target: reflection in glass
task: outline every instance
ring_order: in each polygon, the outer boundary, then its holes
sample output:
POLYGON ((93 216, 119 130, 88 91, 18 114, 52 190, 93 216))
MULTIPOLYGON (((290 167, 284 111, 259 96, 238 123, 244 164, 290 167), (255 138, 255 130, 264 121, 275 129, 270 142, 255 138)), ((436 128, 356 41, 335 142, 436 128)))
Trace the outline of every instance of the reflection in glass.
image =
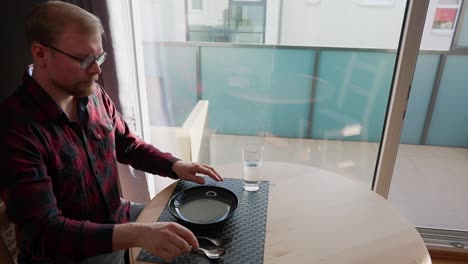
POLYGON ((264 14, 263 6, 253 6, 233 5, 231 11, 230 22, 231 32, 243 32, 262 33, 263 29, 264 17, 263 12, 264 14))
POLYGON ((201 7, 194 12, 194 7, 192 2, 191 12, 188 12, 187 17, 189 31, 187 41, 208 42, 225 42, 248 43, 263 43, 263 37, 265 29, 265 3, 262 1, 249 1, 251 2, 241 1, 237 2, 224 0, 205 0, 205 7, 201 7))

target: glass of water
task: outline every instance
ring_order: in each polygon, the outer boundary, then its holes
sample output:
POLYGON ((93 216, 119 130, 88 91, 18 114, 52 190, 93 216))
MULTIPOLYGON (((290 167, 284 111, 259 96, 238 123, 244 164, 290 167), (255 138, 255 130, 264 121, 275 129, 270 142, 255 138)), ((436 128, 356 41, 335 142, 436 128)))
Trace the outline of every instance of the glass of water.
POLYGON ((247 143, 243 145, 242 151, 242 155, 244 172, 243 178, 244 184, 244 189, 248 191, 257 191, 259 188, 259 184, 261 179, 262 173, 263 151, 263 145, 256 143, 247 143))

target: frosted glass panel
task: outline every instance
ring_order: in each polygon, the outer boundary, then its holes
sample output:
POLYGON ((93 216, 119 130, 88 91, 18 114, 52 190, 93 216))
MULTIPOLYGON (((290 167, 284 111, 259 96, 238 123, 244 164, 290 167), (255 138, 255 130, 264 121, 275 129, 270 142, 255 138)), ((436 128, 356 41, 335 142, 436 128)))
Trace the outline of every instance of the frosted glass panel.
POLYGON ((436 103, 428 136, 428 144, 433 145, 464 147, 468 147, 468 113, 467 108, 468 88, 467 90, 468 76, 466 73, 468 68, 468 56, 454 55, 448 56, 440 86, 436 103))
POLYGON ((329 139, 359 141, 380 141, 384 118, 391 84, 395 58, 395 53, 350 51, 323 51, 320 56, 320 63, 318 76, 317 95, 315 99, 314 114, 312 121, 312 137, 318 139, 329 139))
POLYGON ((145 70, 148 100, 149 114, 151 125, 160 125, 181 126, 184 122, 194 107, 197 101, 196 90, 196 47, 186 46, 167 46, 151 45, 144 45, 145 70), (164 116, 166 120, 162 119, 158 104, 163 104, 164 116))
POLYGON ((217 133, 247 135, 268 135, 286 137, 306 137, 307 123, 311 91, 314 54, 313 50, 258 48, 241 48, 203 47, 201 51, 203 92, 202 97, 210 101, 209 116, 209 127, 217 133))
POLYGON ((428 108, 430 101, 440 57, 440 55, 432 54, 419 54, 412 85, 403 128, 400 142, 406 144, 419 144, 422 136, 427 113, 428 108))

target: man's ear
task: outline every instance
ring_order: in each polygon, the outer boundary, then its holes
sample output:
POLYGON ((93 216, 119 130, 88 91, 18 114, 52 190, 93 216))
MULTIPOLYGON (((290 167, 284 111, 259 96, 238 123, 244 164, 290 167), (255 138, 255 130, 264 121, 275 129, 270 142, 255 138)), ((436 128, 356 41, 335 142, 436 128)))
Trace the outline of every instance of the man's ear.
POLYGON ((47 65, 48 57, 47 51, 46 51, 44 46, 38 43, 33 43, 31 46, 31 52, 34 64, 37 67, 44 67, 47 65))

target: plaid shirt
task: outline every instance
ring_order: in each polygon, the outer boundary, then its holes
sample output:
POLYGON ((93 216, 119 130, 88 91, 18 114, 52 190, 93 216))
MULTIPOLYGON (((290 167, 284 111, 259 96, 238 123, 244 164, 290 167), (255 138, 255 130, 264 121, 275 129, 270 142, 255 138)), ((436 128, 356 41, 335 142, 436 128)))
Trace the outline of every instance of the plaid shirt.
POLYGON ((18 246, 28 262, 54 259, 59 262, 64 258, 80 259, 112 251, 112 232, 115 223, 124 223, 129 221, 129 202, 121 198, 119 193, 117 161, 151 173, 176 178, 171 168, 177 159, 167 153, 163 153, 133 135, 111 100, 102 88, 97 85, 93 94, 78 101, 78 115, 82 125, 71 121, 46 92, 26 72, 21 86, 0 107, 0 172, 0 194, 8 209, 8 214, 16 225, 18 246))

